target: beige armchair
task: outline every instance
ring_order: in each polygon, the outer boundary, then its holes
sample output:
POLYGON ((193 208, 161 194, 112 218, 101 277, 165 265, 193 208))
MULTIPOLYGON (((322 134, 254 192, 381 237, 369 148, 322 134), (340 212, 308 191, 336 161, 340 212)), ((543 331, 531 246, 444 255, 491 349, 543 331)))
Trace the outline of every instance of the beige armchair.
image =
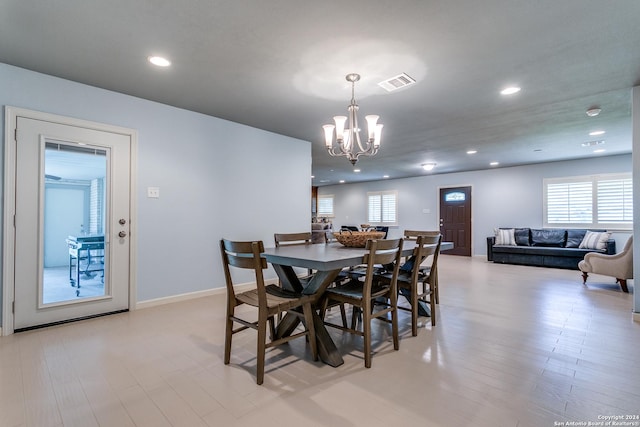
POLYGON ((615 277, 624 292, 629 292, 626 281, 633 278, 633 236, 631 236, 626 243, 622 251, 613 255, 608 255, 594 252, 586 254, 583 261, 579 261, 578 268, 582 271, 583 283, 586 284, 588 273, 598 274, 608 276, 615 277))

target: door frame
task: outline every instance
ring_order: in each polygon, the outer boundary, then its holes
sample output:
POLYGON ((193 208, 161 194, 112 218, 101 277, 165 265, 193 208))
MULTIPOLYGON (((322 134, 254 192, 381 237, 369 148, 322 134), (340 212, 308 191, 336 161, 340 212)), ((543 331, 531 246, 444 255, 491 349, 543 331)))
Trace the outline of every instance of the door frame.
MULTIPOLYGON (((470 188, 470 194, 473 195, 473 191, 474 187, 473 184, 461 184, 457 185, 445 185, 437 187, 437 202, 438 224, 438 229, 440 229, 440 199, 440 195, 442 189, 448 189, 466 187, 470 188)), ((475 252, 474 249, 474 229, 473 225, 474 221, 474 214, 475 210, 473 207, 474 201, 472 196, 471 209, 470 227, 471 235, 470 246, 471 253, 470 257, 473 257, 475 252)))
POLYGON ((4 165, 3 204, 2 285, 2 315, 1 336, 9 335, 14 333, 14 316, 13 309, 15 293, 15 211, 16 195, 15 180, 17 165, 16 153, 17 143, 16 131, 17 127, 17 118, 22 117, 100 131, 125 135, 130 138, 130 167, 129 200, 130 211, 129 238, 130 249, 129 254, 129 311, 136 310, 137 281, 137 199, 136 195, 137 181, 137 130, 79 119, 9 106, 5 106, 4 165))

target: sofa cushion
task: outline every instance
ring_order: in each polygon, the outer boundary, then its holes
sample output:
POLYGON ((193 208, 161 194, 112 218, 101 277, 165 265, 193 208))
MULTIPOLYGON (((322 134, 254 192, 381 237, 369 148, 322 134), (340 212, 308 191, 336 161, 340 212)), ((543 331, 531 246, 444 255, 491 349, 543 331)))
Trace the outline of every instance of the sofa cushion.
POLYGON ((588 230, 582 229, 567 229, 567 238, 566 242, 565 247, 570 248, 579 248, 582 241, 587 231, 588 230))
POLYGON ((564 229, 531 229, 531 240, 532 246, 562 247, 564 246, 565 242, 565 234, 566 234, 564 229))
POLYGON ((494 229, 496 238, 495 243, 497 245, 515 246, 516 244, 514 232, 516 231, 513 228, 509 229, 505 229, 499 228, 501 229, 494 229))
POLYGON ((579 248, 584 249, 595 249, 602 250, 606 249, 607 242, 609 239, 611 233, 607 232, 599 232, 587 231, 582 241, 579 246, 579 248))
POLYGON ((529 246, 531 245, 530 238, 530 229, 528 228, 517 228, 514 230, 515 242, 516 240, 516 245, 521 246, 529 246))
POLYGON ((517 254, 525 256, 538 256, 536 255, 545 256, 568 257, 583 257, 588 253, 595 251, 592 249, 581 249, 575 248, 531 246, 527 247, 517 246, 512 247, 506 246, 494 246, 493 250, 494 254, 517 254))

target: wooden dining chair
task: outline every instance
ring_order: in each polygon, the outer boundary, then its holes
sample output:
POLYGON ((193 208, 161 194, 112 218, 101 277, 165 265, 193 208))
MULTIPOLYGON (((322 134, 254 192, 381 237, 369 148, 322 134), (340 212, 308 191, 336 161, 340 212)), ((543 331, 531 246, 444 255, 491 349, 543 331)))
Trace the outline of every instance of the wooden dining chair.
POLYGON ((371 331, 373 319, 380 319, 388 321, 387 316, 391 314, 391 322, 393 343, 395 351, 399 349, 397 304, 397 279, 402 248, 402 239, 394 239, 390 240, 368 240, 366 246, 367 252, 363 260, 367 266, 367 274, 361 278, 353 278, 347 282, 327 289, 324 295, 321 314, 323 318, 327 307, 333 303, 353 305, 354 314, 350 328, 328 322, 324 324, 364 337, 364 359, 366 368, 371 368, 372 335, 371 331), (393 265, 390 279, 384 283, 374 280, 376 264, 393 265), (391 302, 378 310, 374 301, 379 298, 384 298, 391 302), (357 329, 356 318, 356 312, 362 316, 362 330, 357 329))
MULTIPOLYGON (((310 245, 312 240, 312 232, 299 232, 297 233, 274 233, 274 239, 275 247, 287 246, 304 245, 310 245)), ((299 276, 299 278, 302 283, 306 283, 311 277, 313 273, 312 269, 307 269, 307 276, 299 276)))
MULTIPOLYGON (((400 267, 397 279, 397 285, 399 293, 407 298, 410 304, 409 308, 398 306, 398 309, 411 311, 412 336, 417 336, 418 317, 422 310, 420 304, 429 304, 432 327, 436 325, 436 310, 437 266, 441 238, 439 234, 433 244, 434 236, 420 235, 416 240, 412 255, 400 267), (422 263, 430 259, 427 268, 420 268, 422 263)), ((377 276, 382 282, 392 280, 392 276, 387 273, 377 276)))
POLYGON ((220 243, 220 248, 227 289, 227 304, 224 363, 229 365, 231 352, 232 336, 237 333, 249 328, 257 330, 257 366, 256 370, 257 384, 262 384, 264 379, 265 357, 266 349, 282 344, 296 338, 306 336, 310 344, 313 359, 317 360, 318 356, 312 308, 313 296, 304 295, 284 290, 276 285, 264 285, 263 270, 267 268, 267 261, 260 256, 264 249, 263 241, 251 241, 239 242, 222 239, 220 243), (305 330, 276 340, 274 321, 275 316, 285 311, 302 318, 306 327, 305 330), (230 266, 240 269, 253 270, 255 275, 256 285, 255 289, 239 293, 235 292, 230 266), (252 321, 236 316, 235 308, 244 304, 257 308, 258 321, 252 321), (268 323, 270 327, 270 342, 267 341, 267 327, 268 323), (234 330, 234 322, 242 325, 234 330), (296 309, 302 308, 302 312, 296 309))
MULTIPOLYGON (((405 239, 416 240, 418 236, 426 236, 425 244, 440 244, 442 239, 440 231, 431 231, 409 230, 405 230, 404 233, 405 239)), ((422 275, 432 275, 431 282, 432 280, 435 294, 435 300, 436 304, 440 304, 439 303, 438 278, 437 269, 431 273, 431 265, 424 265, 420 267, 422 275)))

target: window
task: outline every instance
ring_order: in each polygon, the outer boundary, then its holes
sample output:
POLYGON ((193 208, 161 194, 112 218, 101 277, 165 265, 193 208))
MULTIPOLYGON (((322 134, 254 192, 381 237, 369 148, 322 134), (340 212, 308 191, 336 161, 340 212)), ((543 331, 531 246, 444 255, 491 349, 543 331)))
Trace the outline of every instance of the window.
POLYGON ((371 225, 397 225, 397 191, 386 191, 384 192, 371 192, 367 193, 368 199, 368 223, 371 225))
POLYGON ((322 195, 318 197, 318 204, 317 217, 334 217, 334 195, 322 195))
POLYGON ((548 179, 543 180, 544 192, 544 204, 545 226, 550 227, 568 226, 598 228, 631 229, 633 220, 632 191, 631 173, 548 179))

